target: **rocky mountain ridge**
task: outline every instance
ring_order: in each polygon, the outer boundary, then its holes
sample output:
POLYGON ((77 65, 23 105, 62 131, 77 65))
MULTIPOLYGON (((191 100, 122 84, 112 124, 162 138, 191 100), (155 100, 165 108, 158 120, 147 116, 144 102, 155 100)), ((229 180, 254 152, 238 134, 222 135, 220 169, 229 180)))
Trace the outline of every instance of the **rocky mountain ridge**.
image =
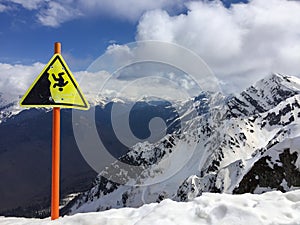
POLYGON ((211 192, 242 193, 246 192, 259 193, 271 190, 279 190, 286 191, 300 187, 299 173, 300 161, 299 157, 300 149, 297 144, 300 139, 299 119, 300 115, 300 82, 299 78, 278 74, 273 74, 250 87, 237 96, 229 98, 220 94, 203 93, 192 101, 185 103, 181 109, 187 113, 179 113, 182 127, 155 143, 138 143, 125 155, 108 167, 96 177, 93 188, 82 194, 65 208, 65 213, 73 214, 78 212, 97 211, 128 206, 137 207, 145 203, 158 202, 166 198, 183 201, 197 197, 203 192, 211 192), (124 163, 131 166, 124 168, 124 163), (270 175, 275 179, 270 181, 270 175))

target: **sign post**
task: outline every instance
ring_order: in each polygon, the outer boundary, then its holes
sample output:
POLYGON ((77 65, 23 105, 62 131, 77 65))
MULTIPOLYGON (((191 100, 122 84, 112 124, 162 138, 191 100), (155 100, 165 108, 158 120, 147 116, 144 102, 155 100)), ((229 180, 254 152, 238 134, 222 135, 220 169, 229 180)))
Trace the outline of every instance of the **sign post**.
MULTIPOLYGON (((60 107, 54 107, 53 109, 52 130, 52 178, 51 199, 51 219, 54 220, 58 218, 59 218, 59 210, 60 188, 60 107)), ((61 44, 57 42, 55 44, 54 50, 54 54, 61 54, 61 44)))
POLYGON ((21 99, 20 104, 23 107, 40 107, 53 108, 52 131, 52 176, 51 199, 51 219, 54 220, 59 218, 60 180, 60 108, 74 108, 84 110, 89 110, 89 105, 82 93, 79 86, 63 58, 61 55, 61 44, 56 41, 54 48, 54 54, 52 58, 21 99))

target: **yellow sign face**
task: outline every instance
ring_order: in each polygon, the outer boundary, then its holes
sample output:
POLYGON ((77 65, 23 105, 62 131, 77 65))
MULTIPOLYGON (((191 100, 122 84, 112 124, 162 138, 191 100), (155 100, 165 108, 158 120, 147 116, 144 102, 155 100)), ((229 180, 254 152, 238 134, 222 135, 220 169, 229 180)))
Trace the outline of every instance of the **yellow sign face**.
POLYGON ((75 79, 64 60, 60 54, 55 54, 25 94, 20 101, 20 105, 24 107, 53 107, 70 108, 74 108, 86 110, 89 109, 89 105, 82 93, 78 84, 75 79))

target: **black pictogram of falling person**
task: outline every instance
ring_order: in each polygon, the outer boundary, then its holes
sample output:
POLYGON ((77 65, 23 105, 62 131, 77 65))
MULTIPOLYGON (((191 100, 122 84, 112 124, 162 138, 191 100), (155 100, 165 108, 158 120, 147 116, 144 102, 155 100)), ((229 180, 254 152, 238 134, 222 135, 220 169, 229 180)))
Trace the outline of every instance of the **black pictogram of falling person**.
POLYGON ((52 73, 52 78, 53 76, 54 81, 58 82, 54 84, 53 87, 54 88, 58 87, 57 86, 59 87, 59 91, 63 91, 63 87, 65 87, 68 83, 68 81, 65 81, 63 77, 64 73, 65 72, 62 72, 58 73, 58 79, 55 75, 55 74, 52 73))

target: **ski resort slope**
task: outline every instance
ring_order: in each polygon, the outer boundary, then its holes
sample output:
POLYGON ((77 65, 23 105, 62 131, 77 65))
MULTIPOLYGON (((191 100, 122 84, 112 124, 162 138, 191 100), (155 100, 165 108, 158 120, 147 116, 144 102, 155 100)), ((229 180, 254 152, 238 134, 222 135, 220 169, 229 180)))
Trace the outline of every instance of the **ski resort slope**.
POLYGON ((102 212, 84 213, 68 216, 52 221, 48 218, 44 219, 8 218, 4 217, 0 217, 0 225, 91 225, 95 224, 108 225, 168 225, 220 225, 224 224, 229 225, 253 224, 258 225, 284 225, 300 225, 300 190, 285 193, 277 192, 270 192, 259 195, 251 194, 235 195, 225 194, 205 193, 200 197, 188 202, 176 202, 168 199, 158 203, 146 204, 139 208, 131 208, 113 209, 102 212))

